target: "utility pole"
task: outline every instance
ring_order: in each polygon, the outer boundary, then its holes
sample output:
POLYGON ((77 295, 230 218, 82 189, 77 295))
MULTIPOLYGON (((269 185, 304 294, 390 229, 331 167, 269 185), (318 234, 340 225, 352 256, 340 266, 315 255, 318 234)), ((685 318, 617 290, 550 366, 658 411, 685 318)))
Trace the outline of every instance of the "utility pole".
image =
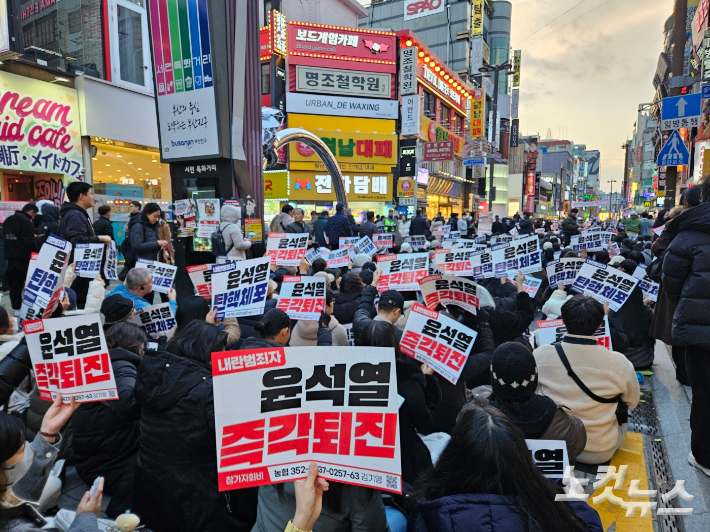
POLYGON ((609 181, 611 190, 610 193, 610 208, 613 219, 616 215, 616 210, 614 206, 613 199, 613 184, 617 182, 617 180, 611 180, 609 181))

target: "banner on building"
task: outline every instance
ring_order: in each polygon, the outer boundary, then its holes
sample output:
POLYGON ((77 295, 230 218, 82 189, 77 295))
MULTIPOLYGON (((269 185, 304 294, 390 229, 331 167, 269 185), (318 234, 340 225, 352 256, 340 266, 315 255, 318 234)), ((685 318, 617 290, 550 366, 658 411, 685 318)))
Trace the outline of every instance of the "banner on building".
POLYGON ((473 0, 472 27, 472 34, 475 38, 475 36, 483 34, 483 0, 473 0))
POLYGON ((150 272, 153 284, 153 291, 159 293, 168 294, 173 285, 177 270, 177 266, 164 263, 157 261, 152 261, 142 258, 138 258, 136 262, 135 268, 141 268, 146 269, 150 272))
POLYGON ((216 318, 221 319, 264 314, 269 278, 269 266, 270 262, 268 256, 255 259, 231 262, 211 266, 212 300, 212 309, 217 311, 216 318))
POLYGON ((186 267, 188 275, 195 289, 196 294, 208 300, 211 300, 212 292, 211 273, 211 265, 204 264, 202 265, 195 265, 186 267))
POLYGON ((418 48, 415 46, 400 48, 400 95, 403 96, 415 94, 417 93, 417 72, 418 58, 417 56, 418 48))
POLYGON ((309 233, 279 233, 269 232, 267 242, 267 251, 266 255, 270 258, 272 265, 279 266, 298 266, 305 255, 309 238, 309 233))
POLYGON ((400 342, 400 348, 403 353, 421 362, 425 362, 440 375, 453 384, 457 383, 477 336, 476 332, 450 318, 415 302, 412 308, 400 342))
POLYGON ((419 283, 420 280, 428 275, 429 259, 428 253, 410 253, 412 254, 388 255, 381 255, 377 257, 377 269, 382 271, 382 273, 377 287, 379 292, 383 292, 387 290, 408 291, 416 291, 420 290, 419 283))
POLYGON ((399 117, 398 100, 353 97, 293 92, 288 91, 286 95, 287 108, 289 113, 324 115, 331 116, 337 114, 338 116, 358 118, 389 119, 395 120, 399 117))
POLYGON ((422 143, 422 161, 426 162, 449 161, 453 161, 455 157, 454 141, 437 141, 435 142, 426 142, 422 143))
POLYGON ((106 280, 114 280, 118 279, 117 270, 117 265, 118 255, 117 248, 115 240, 112 240, 110 244, 107 245, 106 250, 107 255, 106 257, 106 261, 104 265, 103 275, 106 280))
POLYGON ((476 283, 465 279, 452 276, 433 275, 424 278, 420 280, 421 293, 427 307, 432 310, 436 310, 438 305, 448 306, 449 305, 455 305, 475 315, 479 307, 478 288, 476 283))
POLYGON ((472 91, 471 110, 471 137, 476 138, 480 138, 484 136, 485 104, 485 88, 478 88, 472 91))
POLYGON ((520 87, 521 69, 521 50, 514 50, 513 69, 513 87, 520 87))
POLYGON ((519 146, 519 119, 516 118, 512 120, 510 134, 510 147, 515 148, 519 146))
POLYGON ((580 269, 585 262, 585 259, 577 258, 562 258, 548 263, 546 270, 550 288, 557 288, 560 284, 568 286, 573 284, 580 269))
POLYGON ((75 274, 79 277, 93 279, 101 272, 101 262, 103 257, 104 243, 77 243, 74 254, 75 268, 75 274))
MULTIPOLYGON (((536 326, 536 333, 538 345, 547 345, 561 342, 567 330, 562 319, 554 320, 538 320, 536 326)), ((604 316, 604 321, 594 334, 597 339, 597 344, 612 351, 611 333, 608 321, 608 317, 604 316)))
POLYGON ((325 311, 326 291, 326 280, 322 277, 296 276, 284 276, 279 296, 277 307, 287 313, 290 318, 295 320, 318 321, 321 314, 325 311))
POLYGON ((594 298, 603 303, 608 304, 612 311, 617 312, 629 298, 631 292, 639 284, 639 279, 618 270, 612 266, 602 264, 591 259, 587 259, 585 263, 579 271, 571 290, 594 298))
POLYGON ((24 320, 33 320, 45 318, 49 318, 59 302, 59 294, 62 289, 62 284, 72 249, 72 244, 50 233, 41 248, 36 258, 30 261, 24 289, 20 316, 24 320))
POLYGON ((45 400, 54 401, 58 393, 62 395, 62 403, 69 403, 73 396, 78 403, 113 400, 119 399, 99 313, 40 320, 29 320, 22 322, 28 349, 34 370, 40 397, 45 400))
POLYGON ((197 237, 209 237, 219 228, 220 220, 220 199, 197 199, 198 222, 197 233, 197 237))
POLYGON ((290 347, 213 353, 212 360, 219 488, 223 491, 296 480, 306 478, 310 463, 315 460, 319 466, 319 475, 327 479, 397 493, 402 489, 398 407, 394 348, 359 347, 357 357, 353 357, 351 347, 290 347))
POLYGON ((151 338, 158 339, 161 337, 167 337, 169 332, 177 325, 169 302, 142 308, 136 311, 130 322, 135 324, 144 328, 146 332, 151 338))

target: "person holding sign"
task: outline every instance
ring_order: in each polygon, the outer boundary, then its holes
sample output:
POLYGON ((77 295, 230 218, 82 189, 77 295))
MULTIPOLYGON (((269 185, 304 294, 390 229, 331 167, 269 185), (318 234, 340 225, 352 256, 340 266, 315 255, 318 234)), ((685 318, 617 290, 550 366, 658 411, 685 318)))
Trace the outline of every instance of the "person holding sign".
MULTIPOLYGON (((135 304, 135 310, 137 311, 152 304, 145 299, 145 296, 153 293, 153 283, 151 275, 147 269, 139 268, 135 268, 129 271, 123 284, 117 286, 108 296, 119 295, 132 300, 135 304)), ((177 309, 175 288, 171 288, 168 294, 169 303, 173 313, 176 314, 177 309)))
MULTIPOLYGON (((366 286, 353 320, 353 332, 357 341, 362 330, 373 320, 383 321, 387 321, 394 325, 404 313, 404 298, 400 293, 394 290, 388 290, 379 294, 380 299, 376 309, 374 302, 378 295, 377 287, 382 274, 382 270, 376 270, 373 274, 373 280, 370 286, 366 286)), ((401 340, 402 335, 402 331, 396 328, 395 330, 398 340, 401 340)))
MULTIPOLYGON (((290 320, 288 316, 283 310, 274 308, 268 311, 264 314, 262 320, 254 325, 255 330, 261 335, 261 338, 252 337, 244 339, 240 348, 242 350, 257 349, 267 347, 284 347, 289 341, 291 337, 290 320)), ((332 346, 332 334, 329 328, 330 320, 331 316, 324 312, 322 313, 318 322, 317 346, 332 346)))
POLYGON ((456 530, 477 530, 489 532, 530 530, 529 523, 535 522, 539 531, 587 532, 603 530, 598 513, 586 502, 578 501, 572 502, 556 501, 556 495, 562 493, 562 488, 544 477, 538 468, 534 465, 523 434, 507 417, 496 408, 469 403, 461 411, 449 442, 442 452, 435 467, 422 476, 417 496, 418 506, 409 521, 408 532, 436 532, 456 530))

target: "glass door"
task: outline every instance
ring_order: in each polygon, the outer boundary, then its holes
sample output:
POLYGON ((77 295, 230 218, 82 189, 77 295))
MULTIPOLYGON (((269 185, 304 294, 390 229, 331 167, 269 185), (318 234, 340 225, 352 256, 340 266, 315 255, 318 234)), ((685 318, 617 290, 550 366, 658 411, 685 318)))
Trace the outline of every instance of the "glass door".
POLYGON ((110 0, 112 6, 111 11, 111 44, 112 78, 114 83, 130 88, 138 88, 153 93, 152 71, 148 35, 148 22, 145 0, 110 0))

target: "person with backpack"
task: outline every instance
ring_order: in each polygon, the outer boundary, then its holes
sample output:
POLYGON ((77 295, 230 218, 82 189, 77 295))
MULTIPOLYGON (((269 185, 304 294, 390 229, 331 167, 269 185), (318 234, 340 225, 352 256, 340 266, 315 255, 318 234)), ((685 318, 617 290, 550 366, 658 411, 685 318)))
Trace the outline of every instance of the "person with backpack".
POLYGON ((167 240, 159 240, 159 229, 158 224, 161 210, 159 205, 155 203, 148 203, 144 207, 140 215, 140 221, 132 225, 128 237, 129 237, 131 249, 135 256, 135 260, 142 258, 152 261, 156 259, 159 251, 169 243, 167 240))
POLYGON ((212 234, 212 248, 214 256, 226 256, 231 259, 246 260, 246 255, 245 251, 251 248, 252 244, 250 240, 244 240, 240 226, 241 208, 228 204, 221 207, 221 222, 219 226, 219 230, 212 234))
POLYGON ((293 206, 289 204, 285 204, 282 208, 280 213, 274 217, 275 218, 271 221, 270 228, 271 232, 285 233, 289 225, 294 222, 294 218, 292 216, 293 206))

